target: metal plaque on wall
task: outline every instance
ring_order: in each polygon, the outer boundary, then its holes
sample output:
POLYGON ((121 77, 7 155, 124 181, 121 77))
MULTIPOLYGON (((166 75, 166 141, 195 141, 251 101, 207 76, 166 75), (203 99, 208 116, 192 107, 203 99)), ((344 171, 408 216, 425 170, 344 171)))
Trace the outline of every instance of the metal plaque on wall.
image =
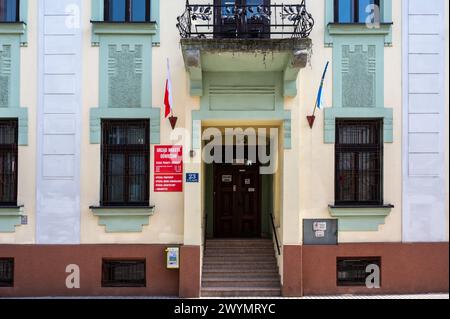
POLYGON ((303 219, 303 245, 338 245, 338 219, 303 219))

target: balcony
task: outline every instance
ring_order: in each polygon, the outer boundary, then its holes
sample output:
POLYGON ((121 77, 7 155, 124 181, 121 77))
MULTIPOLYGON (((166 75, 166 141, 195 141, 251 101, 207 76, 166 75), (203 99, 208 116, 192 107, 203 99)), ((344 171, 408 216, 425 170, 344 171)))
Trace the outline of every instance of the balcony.
POLYGON ((299 70, 305 67, 310 56, 312 43, 309 37, 314 25, 314 19, 308 11, 304 0, 297 4, 270 4, 269 0, 249 1, 214 1, 209 4, 191 4, 186 0, 185 10, 182 15, 177 18, 177 25, 181 38, 181 45, 186 68, 190 75, 191 85, 191 95, 198 96, 203 96, 203 83, 202 78, 205 72, 282 72, 284 79, 284 96, 293 96, 297 95, 296 82, 299 70))
POLYGON ((232 5, 228 4, 224 5, 206 4, 191 4, 187 0, 185 11, 178 19, 177 27, 182 38, 250 38, 254 39, 269 38, 307 38, 310 34, 314 25, 314 20, 312 16, 306 9, 305 0, 298 4, 273 4, 265 5, 266 1, 260 1, 258 5, 248 5, 238 4, 238 0, 232 5))

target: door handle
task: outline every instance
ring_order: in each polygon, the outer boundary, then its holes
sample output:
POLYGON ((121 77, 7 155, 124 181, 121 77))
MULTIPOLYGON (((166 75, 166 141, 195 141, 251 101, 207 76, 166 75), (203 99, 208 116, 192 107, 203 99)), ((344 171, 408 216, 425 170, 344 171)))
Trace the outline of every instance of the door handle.
POLYGON ((236 192, 237 190, 237 186, 235 185, 233 185, 233 192, 236 192))

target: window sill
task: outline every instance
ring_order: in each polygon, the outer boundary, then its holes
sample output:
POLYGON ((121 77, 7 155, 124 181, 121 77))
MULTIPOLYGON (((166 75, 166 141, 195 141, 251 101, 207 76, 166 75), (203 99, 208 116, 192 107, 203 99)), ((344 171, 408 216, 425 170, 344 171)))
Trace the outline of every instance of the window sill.
POLYGON ((99 225, 106 227, 106 233, 125 233, 142 232, 144 226, 149 224, 149 217, 154 215, 155 211, 155 206, 91 206, 90 209, 95 216, 99 217, 99 225))
POLYGON ((342 205, 343 206, 329 205, 329 211, 331 216, 339 220, 338 227, 339 231, 347 232, 352 231, 378 231, 380 225, 385 225, 385 220, 389 215, 394 206, 390 205, 356 206, 342 205))
POLYGON ((362 34, 366 35, 370 34, 381 35, 388 35, 391 31, 393 23, 380 23, 380 28, 368 28, 366 23, 328 23, 328 31, 330 35, 347 35, 362 34))
POLYGON ((147 22, 120 22, 98 21, 91 21, 92 25, 92 46, 99 46, 100 40, 100 36, 105 35, 138 35, 157 36, 158 26, 157 22, 153 21, 147 22))
POLYGON ((0 206, 0 233, 14 233, 15 231, 15 227, 21 225, 21 217, 24 215, 23 210, 23 206, 0 206))

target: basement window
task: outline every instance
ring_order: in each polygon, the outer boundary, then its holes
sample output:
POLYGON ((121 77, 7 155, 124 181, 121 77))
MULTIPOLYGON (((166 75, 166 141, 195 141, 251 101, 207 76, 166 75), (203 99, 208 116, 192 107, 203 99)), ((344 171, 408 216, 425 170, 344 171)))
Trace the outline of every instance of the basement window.
POLYGON ((102 287, 146 287, 146 260, 103 260, 102 269, 102 287))
POLYGON ((381 269, 381 257, 363 257, 349 258, 337 258, 337 286, 366 286, 366 279, 370 272, 366 272, 368 265, 377 265, 381 269))
POLYGON ((14 259, 12 258, 0 258, 0 287, 13 287, 14 285, 14 259))

